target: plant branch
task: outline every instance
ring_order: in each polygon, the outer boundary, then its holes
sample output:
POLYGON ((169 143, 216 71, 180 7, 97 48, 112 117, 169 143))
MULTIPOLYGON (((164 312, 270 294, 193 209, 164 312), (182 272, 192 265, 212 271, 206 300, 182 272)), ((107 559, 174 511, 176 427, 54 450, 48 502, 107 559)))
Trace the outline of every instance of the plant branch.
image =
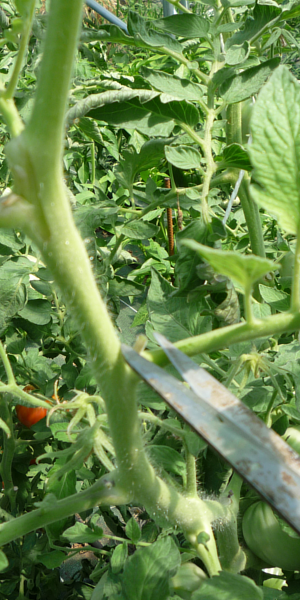
POLYGON ((180 11, 188 14, 192 14, 192 11, 190 10, 179 2, 179 0, 169 0, 169 3, 173 5, 174 7, 180 11))
POLYGON ((6 99, 2 96, 0 90, 0 113, 2 114, 11 136, 12 137, 16 137, 24 130, 24 125, 22 120, 18 112, 13 99, 6 99))
POLYGON ((23 31, 21 37, 19 48, 15 64, 13 70, 12 75, 7 88, 4 94, 4 98, 8 100, 9 99, 13 98, 14 94, 17 84, 20 72, 22 68, 24 57, 28 43, 30 35, 32 23, 34 17, 35 5, 35 0, 31 0, 30 2, 27 2, 27 7, 28 13, 24 19, 23 17, 23 31))
POLYGON ((3 363, 7 377, 8 383, 10 385, 16 385, 16 383, 12 368, 9 360, 2 343, 0 339, 0 357, 3 363))
MULTIPOLYGON (((218 329, 193 337, 181 340, 173 345, 189 356, 193 356, 205 352, 211 352, 225 348, 232 344, 243 341, 254 340, 263 337, 269 337, 273 335, 296 331, 300 329, 300 314, 288 311, 280 314, 272 315, 263 319, 255 319, 254 323, 240 323, 228 326, 218 329)), ((159 350, 147 351, 143 353, 144 357, 158 365, 163 366, 169 362, 163 350, 159 350)))
POLYGON ((224 522, 217 533, 217 537, 221 563, 223 569, 232 573, 238 573, 246 568, 246 556, 240 546, 238 536, 237 522, 239 509, 240 493, 242 484, 242 480, 235 472, 222 494, 221 497, 230 497, 230 506, 228 512, 229 515, 227 521, 224 522))

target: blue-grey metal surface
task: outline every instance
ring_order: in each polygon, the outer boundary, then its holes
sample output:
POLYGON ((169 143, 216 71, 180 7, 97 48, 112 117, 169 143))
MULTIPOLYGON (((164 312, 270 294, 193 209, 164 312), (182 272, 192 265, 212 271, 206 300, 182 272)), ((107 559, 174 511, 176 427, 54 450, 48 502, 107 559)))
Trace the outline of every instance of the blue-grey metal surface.
POLYGON ((176 348, 161 335, 156 334, 156 338, 171 362, 189 385, 191 389, 162 369, 146 360, 129 347, 122 345, 122 351, 125 359, 134 370, 209 444, 247 481, 268 503, 272 505, 295 530, 300 534, 300 456, 296 453, 272 430, 267 428, 259 418, 212 376, 176 348))
MULTIPOLYGON (((166 0, 162 0, 163 8, 163 16, 166 17, 171 16, 177 14, 175 7, 166 0)), ((189 8, 189 2, 186 0, 181 0, 181 2, 180 3, 187 8, 189 8)))
POLYGON ((112 23, 113 24, 119 27, 123 30, 128 34, 128 31, 127 26, 124 22, 94 0, 85 0, 86 4, 92 9, 99 14, 105 19, 112 23))

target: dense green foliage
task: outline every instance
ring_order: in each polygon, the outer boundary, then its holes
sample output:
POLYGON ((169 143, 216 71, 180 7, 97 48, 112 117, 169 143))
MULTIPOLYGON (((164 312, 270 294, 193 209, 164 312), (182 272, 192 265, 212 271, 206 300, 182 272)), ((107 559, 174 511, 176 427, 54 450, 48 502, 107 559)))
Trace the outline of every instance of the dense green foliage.
MULTIPOLYGON (((298 335, 300 324, 300 250, 299 149, 300 91, 298 80, 298 2, 268 3, 243 0, 196 2, 191 12, 162 20, 158 7, 137 5, 121 9, 128 17, 128 36, 114 26, 101 24, 85 11, 64 122, 65 100, 61 86, 59 51, 55 46, 52 58, 53 79, 45 77, 42 64, 52 60, 46 32, 50 4, 29 0, 4 1, 0 10, 0 185, 3 196, 0 211, 0 430, 2 493, 0 497, 0 599, 180 600, 300 600, 300 589, 295 534, 263 505, 248 549, 242 530, 242 515, 249 530, 259 497, 148 387, 130 378, 122 362, 107 355, 119 352, 109 326, 99 331, 94 323, 100 309, 90 293, 89 270, 81 260, 80 245, 69 223, 69 205, 88 256, 95 280, 122 343, 146 347, 145 356, 161 365, 163 359, 152 332, 161 332, 219 380, 280 435, 300 423, 300 353, 298 335), (48 407, 48 417, 27 428, 17 420, 15 405, 48 407), (255 553, 255 546, 268 540, 268 519, 278 527, 278 548, 255 553), (61 130, 66 132, 63 153, 64 183, 56 184, 57 162, 60 166, 61 130), (219 515, 202 517, 210 501, 219 515), (264 569, 279 566, 273 575, 264 569), (96 345, 92 329, 104 348, 96 345), (139 411, 135 422, 135 396, 139 411), (67 195, 66 209, 60 199, 67 195), (240 189, 231 195, 238 180, 240 189), (283 560, 272 559, 282 552, 283 560), (170 219, 175 239, 173 246, 170 219)), ((62 56, 72 71, 73 52, 62 56)), ((106 324, 105 310, 98 320, 106 324)), ((53 15, 59 3, 52 0, 53 15)))

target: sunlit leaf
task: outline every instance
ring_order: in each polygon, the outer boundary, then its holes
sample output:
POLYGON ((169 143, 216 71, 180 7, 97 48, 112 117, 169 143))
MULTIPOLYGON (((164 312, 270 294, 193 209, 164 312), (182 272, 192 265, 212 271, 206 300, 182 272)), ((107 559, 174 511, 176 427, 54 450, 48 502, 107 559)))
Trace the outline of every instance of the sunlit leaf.
POLYGON ((266 259, 253 255, 243 255, 236 252, 219 250, 199 244, 193 240, 183 240, 181 243, 193 249, 198 253, 210 264, 217 273, 228 277, 236 284, 241 287, 244 291, 250 287, 255 281, 259 280, 262 276, 271 271, 278 269, 278 265, 266 259))
POLYGON ((251 121, 252 141, 249 150, 254 169, 255 182, 251 186, 251 193, 256 202, 276 218, 283 229, 291 233, 296 233, 299 225, 300 193, 299 182, 300 154, 300 85, 286 67, 281 66, 272 76, 261 92, 254 106, 251 121))

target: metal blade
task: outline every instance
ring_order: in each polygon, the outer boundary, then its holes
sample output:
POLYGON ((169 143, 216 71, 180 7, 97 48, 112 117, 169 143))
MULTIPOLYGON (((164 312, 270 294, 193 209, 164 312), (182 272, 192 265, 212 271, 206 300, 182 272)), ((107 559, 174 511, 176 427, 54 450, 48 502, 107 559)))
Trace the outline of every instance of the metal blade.
POLYGON ((300 534, 300 456, 296 453, 272 430, 267 428, 259 418, 212 376, 176 348, 161 335, 156 334, 156 338, 172 363, 192 389, 188 389, 184 384, 162 369, 146 360, 129 347, 122 345, 123 356, 130 366, 207 442, 270 504, 274 507, 289 524, 300 534))

